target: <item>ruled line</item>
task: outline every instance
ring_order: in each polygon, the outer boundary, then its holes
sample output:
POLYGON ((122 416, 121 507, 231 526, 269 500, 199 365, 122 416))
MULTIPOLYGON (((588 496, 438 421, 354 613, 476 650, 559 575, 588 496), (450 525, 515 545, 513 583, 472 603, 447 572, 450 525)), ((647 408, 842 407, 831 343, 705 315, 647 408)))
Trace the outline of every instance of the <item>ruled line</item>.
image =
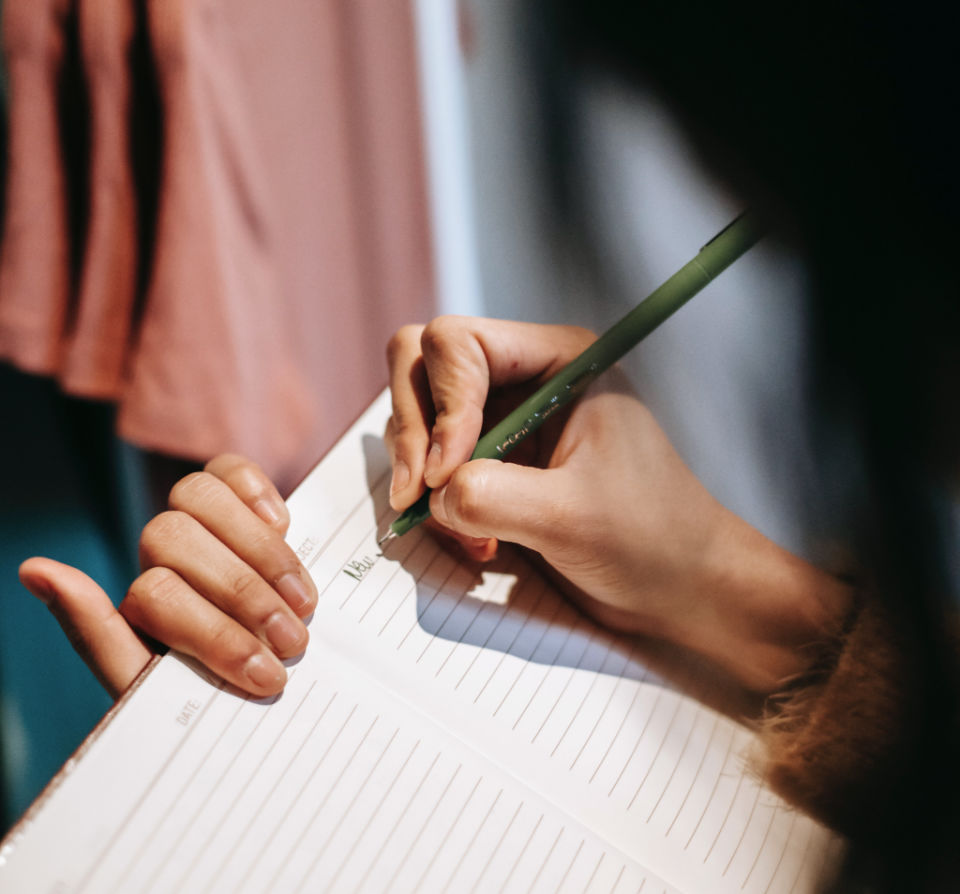
POLYGON ((311 738, 337 697, 339 692, 334 692, 310 728, 300 742, 290 759, 286 762, 280 775, 271 787, 257 809, 252 813, 252 817, 244 831, 238 838, 233 848, 221 865, 221 868, 229 863, 230 859, 242 842, 252 825, 279 789, 280 784, 294 765, 306 744, 311 738))
MULTIPOLYGON (((152 824, 152 832, 144 837, 138 849, 128 860, 114 884, 118 886, 124 881, 143 856, 151 841, 178 805, 183 793, 188 789, 200 770, 199 764, 182 784, 179 789, 158 819, 152 824)), ((208 748, 201 762, 206 761, 227 732, 233 722, 239 714, 245 703, 241 701, 220 733, 208 748)), ((132 821, 132 814, 130 814, 123 825, 118 830, 118 836, 125 829, 128 823, 132 821)), ((165 775, 172 761, 168 761, 161 772, 165 775)), ((195 730, 199 717, 193 722, 195 730)), ((159 773, 154 782, 159 782, 159 773)))
POLYGON ((418 844, 425 830, 441 805, 444 801, 454 781, 462 768, 462 763, 459 763, 439 796, 418 830, 400 863, 393 872, 393 877, 398 878, 402 869, 403 869, 413 852, 415 845, 418 844))
MULTIPOLYGON (((670 786, 682 762, 698 724, 698 716, 695 712, 691 725, 679 754, 674 761, 668 778, 661 792, 649 813, 646 822, 648 823, 652 821, 653 816, 670 786)), ((636 798, 640 791, 641 785, 633 797, 636 798)))
POLYGON ((276 882, 291 855, 299 851, 301 843, 319 816, 332 794, 336 790, 347 774, 347 771, 379 720, 379 715, 377 715, 366 730, 343 766, 337 774, 331 785, 319 803, 308 821, 304 823, 300 833, 291 847, 287 849, 285 859, 279 862, 276 870, 264 890, 272 891, 276 889, 276 882))
MULTIPOLYGON (((295 890, 300 891, 321 860, 327 849, 335 837, 338 830, 345 824, 347 819, 367 785, 396 739, 399 732, 399 727, 393 731, 386 744, 374 760, 362 782, 355 789, 352 797, 339 819, 328 834, 325 841, 316 851, 311 862, 308 866, 295 890)), ((379 717, 374 722, 349 759, 347 766, 350 766, 362 747, 369 733, 374 727, 379 717)), ((345 777, 346 766, 339 776, 334 787, 345 777)), ((310 826, 320 814, 319 809, 311 821, 310 826)))
MULTIPOLYGON (((597 632, 592 632, 588 638, 587 642, 576 663, 570 671, 564 684, 533 737, 531 743, 535 742, 566 693, 572 680, 576 677, 576 673, 581 667, 584 658, 589 650, 589 649, 597 632)), ((568 667, 564 663, 563 667, 568 667)))
POLYGON ((347 514, 334 528, 322 545, 316 549, 306 563, 306 568, 311 571, 313 566, 323 557, 330 546, 357 513, 371 502, 373 494, 384 484, 391 470, 387 468, 347 514))
MULTIPOLYGON (((354 704, 339 728, 318 760, 314 764, 306 778, 292 800, 287 807, 286 814, 289 815, 298 803, 329 754, 352 719, 359 705, 354 704)), ((245 880, 241 882, 241 888, 245 886, 246 882, 251 878, 253 869, 261 862, 268 851, 282 824, 278 822, 262 844, 258 853, 249 867, 245 880)), ((312 736, 312 730, 308 739, 312 736)))
MULTIPOLYGON (((797 824, 798 816, 797 811, 791 811, 791 819, 789 831, 784 837, 782 846, 776 862, 773 868, 770 876, 764 889, 765 894, 769 891, 772 884, 778 873, 789 845, 793 838, 794 831, 797 824)), ((759 851, 758 856, 741 886, 741 891, 745 888, 759 859, 759 851)))
POLYGON ((506 649, 500 650, 500 657, 481 688, 473 700, 474 705, 478 701, 506 659, 507 654, 513 654, 512 650, 517 641, 521 636, 533 614, 534 610, 539 606, 542 596, 546 591, 546 586, 544 582, 540 597, 524 618, 506 649))
MULTIPOLYGON (((508 606, 504 605, 497 620, 496 624, 478 650, 454 687, 456 691, 472 670, 474 665, 489 643, 499 628, 508 611, 508 606)), ((514 638, 514 642, 524 626, 541 602, 547 590, 545 581, 540 581, 538 596, 527 612, 514 638)), ((483 692, 483 687, 474 700, 474 704, 483 692)))
MULTIPOLYGON (((613 885, 610 890, 610 894, 614 894, 619 884, 626 869, 626 864, 621 869, 616 878, 613 885)), ((641 883, 641 890, 643 885, 641 883)))
POLYGON ((471 891, 476 891, 481 880, 488 870, 523 807, 525 802, 521 800, 510 820, 506 825, 495 845, 490 852, 486 862, 481 870, 477 875, 471 891))
MULTIPOLYGON (((512 584, 513 588, 513 594, 518 597, 529 578, 514 574, 516 559, 507 566, 493 591, 489 600, 477 600, 477 605, 473 614, 465 628, 453 643, 450 649, 435 671, 434 676, 438 677, 450 659, 463 643, 465 638, 486 609, 493 605, 501 608, 501 619, 510 607, 505 600, 501 603, 492 598, 498 594, 505 587, 512 584)), ((487 639, 496 631, 496 624, 487 639)))
MULTIPOLYGON (((168 858, 175 851, 204 811, 206 804, 218 789, 225 779, 241 754, 269 715, 269 709, 263 711, 240 745, 235 751, 215 781, 212 788, 208 793, 206 801, 198 807, 189 821, 183 825, 180 832, 162 863, 166 864, 168 858)), ((174 890, 182 890, 184 881, 196 864, 196 857, 177 880, 174 886, 174 890)), ((202 854, 205 848, 216 833, 216 829, 205 840, 197 854, 202 854)), ((160 877, 158 872, 144 891, 149 891, 160 877)), ((198 764, 197 769, 208 766, 207 759, 198 764)), ((275 699, 272 704, 277 704, 275 699)))
MULTIPOLYGON (((636 752, 656 711, 659 704, 660 692, 658 691, 650 711, 627 759, 616 778, 607 795, 608 799, 613 793, 619 783, 626 769, 636 752)), ((605 760, 624 725, 629 714, 629 711, 621 723, 616 735, 610 744, 601 761, 594 773, 595 774, 605 760)), ((636 693, 639 694, 639 687, 636 693)))
MULTIPOLYGON (((228 850, 212 874, 210 884, 206 887, 209 890, 228 863, 266 805, 279 782, 284 776, 290 766, 290 760, 284 766, 279 777, 268 790, 255 809, 250 811, 250 818, 235 840, 233 847, 228 850)), ((267 758, 280 741, 306 702, 318 682, 314 679, 284 724, 271 745, 265 752, 253 774, 255 776, 261 771, 267 758)), ((242 788, 238 793, 237 797, 227 812, 230 813, 243 792, 242 788)), ((327 711, 325 707, 320 717, 327 711)), ((333 702, 333 696, 327 706, 333 702)))
MULTIPOLYGON (((713 725, 702 753, 696 770, 693 775, 685 793, 677 810, 666 831, 666 836, 670 835, 675 824, 682 813, 686 805, 690 794, 696 786, 696 784, 700 777, 707 755, 711 752, 715 734, 719 723, 719 714, 713 718, 713 725)), ((706 805, 703 810, 706 811, 706 805)))
MULTIPOLYGON (((434 590, 432 595, 422 610, 418 612, 415 620, 395 647, 398 652, 401 649, 414 630, 417 629, 423 617, 432 605, 437 596, 441 590, 458 569, 455 562, 450 571, 443 580, 434 590)), ((417 580, 417 585, 421 582, 417 580)))
POLYGON ((438 856, 443 850, 446 843, 453 831, 459 823, 466 809, 477 790, 483 778, 481 775, 476 781, 471 791, 466 800, 461 806, 455 818, 448 828, 442 839, 421 874, 417 882, 414 886, 414 890, 420 890, 424 879, 429 873, 438 856))
MULTIPOLYGON (((583 754, 598 729, 610 706, 616 693, 624 679, 624 674, 631 661, 636 648, 635 644, 631 648, 624 665, 603 707, 594 724, 570 765, 568 770, 572 770, 583 754)), ((637 681, 628 714, 639 694, 643 680, 637 681)))
POLYGON ((789 894, 793 894, 802 875, 803 868, 806 864, 806 860, 809 849, 814 836, 814 827, 808 823, 808 834, 801 857, 797 867, 793 882, 790 887, 789 894))
POLYGON ((550 753, 551 758, 555 756, 557 751, 578 718, 583 708, 588 702, 598 682, 607 675, 604 670, 611 656, 619 654, 614 647, 613 641, 611 640, 605 652, 605 656, 599 667, 595 672, 589 686, 583 695, 565 727, 550 753))
POLYGON ((105 862, 107 855, 116 844, 118 839, 131 822, 175 759, 183 750, 188 740, 199 726, 201 719, 205 716, 216 699, 224 691, 225 683, 221 681, 216 683, 217 688, 181 739, 169 754, 141 794, 128 811, 114 833, 95 856, 86 872, 77 885, 76 890, 78 894, 86 888, 96 871, 105 862))
MULTIPOLYGON (((771 813, 759 847, 756 852, 752 863, 741 885, 741 890, 744 888, 753 872, 761 856, 764 852, 769 835, 778 814, 778 810, 775 806, 771 808, 771 813)), ((732 863, 733 857, 730 858, 732 863)))
POLYGON ((474 830, 472 837, 465 847, 461 849, 460 856, 451 873, 446 884, 444 885, 443 892, 448 891, 453 880, 468 855, 473 848, 481 831, 488 821, 501 797, 503 793, 503 788, 499 788, 497 794, 481 821, 474 830))
MULTIPOLYGON (((628 810, 632 807, 639 793, 644 786, 658 760, 672 729, 677 716, 678 716, 682 702, 677 697, 673 713, 666 729, 652 758, 649 762, 646 770, 636 790, 627 805, 628 810)), ((633 755, 631 755, 631 759, 627 761, 628 765, 632 759, 633 755)))
MULTIPOLYGON (((413 663, 418 664, 435 641, 441 638, 440 634, 444 627, 451 617, 461 605, 467 593, 471 581, 467 581, 462 589, 459 590, 459 595, 453 604, 449 609, 442 622, 437 626, 436 631, 429 636, 421 651, 413 663)), ((445 595, 450 595, 448 591, 445 595)))
POLYGON ((582 839, 576 850, 571 861, 564 872, 557 886, 558 891, 562 887, 570 873, 580 854, 586 839, 582 839))
MULTIPOLYGON (((494 711, 492 716, 496 716, 523 675, 524 671, 532 665, 532 656, 536 654, 547 635, 552 631, 554 622, 563 609, 562 603, 557 603, 553 613, 547 621, 527 659, 518 670, 513 680, 494 711)), ((500 668, 507 654, 511 654, 513 647, 523 632, 531 616, 529 614, 521 625, 507 649, 503 653, 480 692, 474 700, 475 703, 486 687, 500 668)), ((513 725, 514 729, 524 713, 522 712, 513 725)), ((543 680, 542 678, 532 697, 535 697, 543 680)), ((544 670, 544 679, 549 669, 544 670)), ((544 665, 536 665, 543 670, 544 665)), ((523 657, 519 655, 515 657, 523 657)))
MULTIPOLYGON (((434 543, 422 534, 416 538, 411 538, 411 549, 401 558, 396 559, 396 567, 387 580, 379 590, 374 598, 364 610, 357 619, 358 626, 363 623, 369 613, 378 602, 382 595, 390 586, 403 567, 403 563, 410 560, 413 555, 420 547, 426 543, 434 543)), ((439 553, 439 548, 435 544, 434 554, 439 553)))
POLYGON ((687 850, 695 837, 713 801, 721 781, 725 776, 723 769, 726 765, 735 740, 734 730, 730 729, 730 733, 724 758, 720 766, 720 770, 715 777, 712 789, 707 801, 683 849, 687 850))
POLYGON ((757 787, 754 794, 754 799, 748 817, 747 822, 742 825, 740 836, 734 849, 730 856, 728 861, 723 870, 721 875, 725 876, 731 865, 737 853, 750 826, 759 798, 760 789, 757 787))
POLYGON ((391 840, 408 812, 420 793, 427 779, 433 771, 440 758, 439 750, 434 756, 428 768, 408 799, 405 805, 388 833, 382 841, 377 853, 358 882, 355 890, 360 891, 363 887, 366 880, 386 850, 386 846, 391 840))
POLYGON ((528 893, 532 891, 537 881, 543 872, 544 868, 548 865, 550 859, 565 830, 562 826, 546 855, 534 877, 528 889, 528 893))
POLYGON ((593 870, 584 887, 584 890, 588 890, 592 884, 607 853, 604 850, 601 854, 593 870))
MULTIPOLYGON (((357 555, 364 543, 375 539, 376 533, 380 526, 380 522, 390 513, 390 508, 388 505, 379 517, 375 517, 375 526, 371 529, 367 529, 351 551, 348 552, 345 562, 348 562, 357 555)), ((362 580, 356 580, 354 584, 348 591, 346 595, 338 607, 339 612, 343 610, 362 584, 362 580)), ((334 576, 331 580, 331 585, 333 581, 339 580, 339 576, 334 576)), ((338 571, 343 572, 342 566, 338 571)), ((382 552, 378 554, 382 558, 382 552)))
POLYGON ((709 858, 721 835, 724 829, 732 811, 744 779, 742 774, 737 779, 737 781, 733 795, 727 807, 724 817, 717 830, 716 834, 710 847, 707 851, 702 862, 705 864, 709 858))

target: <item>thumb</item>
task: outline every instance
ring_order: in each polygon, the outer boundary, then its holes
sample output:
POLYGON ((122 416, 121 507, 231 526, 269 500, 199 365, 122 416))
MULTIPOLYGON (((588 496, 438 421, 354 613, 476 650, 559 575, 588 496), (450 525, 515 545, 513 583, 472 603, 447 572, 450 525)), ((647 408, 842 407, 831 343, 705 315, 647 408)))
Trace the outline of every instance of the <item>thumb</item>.
POLYGON ((75 649, 111 696, 116 697, 124 691, 146 665, 153 654, 144 644, 116 609, 105 591, 87 575, 75 568, 50 559, 36 557, 24 561, 19 568, 19 580, 33 594, 47 605, 75 649))
POLYGON ((516 543, 542 553, 554 546, 558 531, 565 530, 564 516, 572 501, 563 497, 567 474, 563 469, 542 469, 487 459, 479 459, 464 464, 455 471, 446 485, 433 492, 430 502, 431 513, 439 523, 460 534, 475 538, 495 538, 516 543))

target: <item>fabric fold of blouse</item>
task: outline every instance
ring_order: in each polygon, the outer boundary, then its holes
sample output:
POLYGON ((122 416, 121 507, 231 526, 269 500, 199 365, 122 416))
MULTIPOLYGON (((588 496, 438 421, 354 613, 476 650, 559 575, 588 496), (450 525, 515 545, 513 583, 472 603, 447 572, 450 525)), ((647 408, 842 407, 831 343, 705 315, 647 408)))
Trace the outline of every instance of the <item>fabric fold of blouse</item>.
POLYGON ((254 457, 285 490, 294 484, 385 383, 384 344, 397 326, 432 315, 432 283, 412 9, 408 0, 279 0, 268 5, 254 0, 147 0, 4 0, 2 39, 9 91, 9 143, 0 274, 0 357, 27 371, 55 377, 73 395, 117 401, 119 434, 147 449, 200 461, 227 449, 254 457))

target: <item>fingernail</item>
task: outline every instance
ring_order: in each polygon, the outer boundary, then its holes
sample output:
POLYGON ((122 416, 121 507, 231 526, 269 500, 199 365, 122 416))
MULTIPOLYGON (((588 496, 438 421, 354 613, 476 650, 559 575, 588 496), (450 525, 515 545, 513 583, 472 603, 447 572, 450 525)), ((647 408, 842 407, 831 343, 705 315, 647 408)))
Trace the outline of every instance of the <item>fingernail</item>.
POLYGON ((298 573, 290 572, 281 577, 276 584, 277 591, 294 612, 299 615, 312 608, 315 602, 315 595, 298 573))
POLYGON ((392 495, 402 490, 409 484, 410 478, 410 471, 408 466, 403 460, 398 460, 393 470, 390 491, 392 495))
POLYGON ((262 498, 256 501, 253 505, 253 510, 265 521, 272 526, 279 526, 286 520, 273 500, 262 498))
POLYGON ((286 672, 282 664, 274 656, 261 652, 253 655, 247 660, 243 668, 243 673, 256 687, 266 689, 274 689, 285 682, 286 672))
POLYGON ((444 485, 443 487, 433 491, 430 500, 430 507, 433 518, 441 524, 448 524, 449 519, 445 509, 445 493, 448 485, 444 485))
POLYGON ((295 650, 300 651, 300 646, 305 644, 306 632, 302 624, 282 611, 275 611, 267 620, 264 626, 264 632, 267 639, 277 653, 289 653, 295 650))
POLYGON ((496 558, 498 542, 495 538, 471 538, 467 546, 467 551, 470 557, 475 561, 482 563, 489 562, 496 558))
POLYGON ((434 441, 432 444, 426 460, 424 472, 424 478, 427 479, 438 470, 441 464, 442 456, 442 449, 439 442, 434 441))

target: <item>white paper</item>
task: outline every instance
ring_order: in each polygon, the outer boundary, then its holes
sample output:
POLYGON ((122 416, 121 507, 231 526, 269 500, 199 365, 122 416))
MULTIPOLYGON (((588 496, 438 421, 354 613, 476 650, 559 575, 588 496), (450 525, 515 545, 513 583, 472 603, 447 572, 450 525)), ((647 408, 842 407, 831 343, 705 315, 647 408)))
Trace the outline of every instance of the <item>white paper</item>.
POLYGON ((376 542, 387 522, 388 462, 379 436, 390 409, 384 394, 292 496, 290 541, 312 573, 321 594, 306 655, 291 664, 288 685, 279 698, 255 702, 224 688, 191 662, 167 655, 0 849, 0 889, 61 892, 449 891, 574 891, 801 892, 813 890, 835 862, 843 843, 769 793, 744 768, 750 732, 668 687, 644 668, 629 643, 590 623, 516 555, 509 554, 492 569, 458 563, 421 529, 404 536, 380 555, 376 542))

